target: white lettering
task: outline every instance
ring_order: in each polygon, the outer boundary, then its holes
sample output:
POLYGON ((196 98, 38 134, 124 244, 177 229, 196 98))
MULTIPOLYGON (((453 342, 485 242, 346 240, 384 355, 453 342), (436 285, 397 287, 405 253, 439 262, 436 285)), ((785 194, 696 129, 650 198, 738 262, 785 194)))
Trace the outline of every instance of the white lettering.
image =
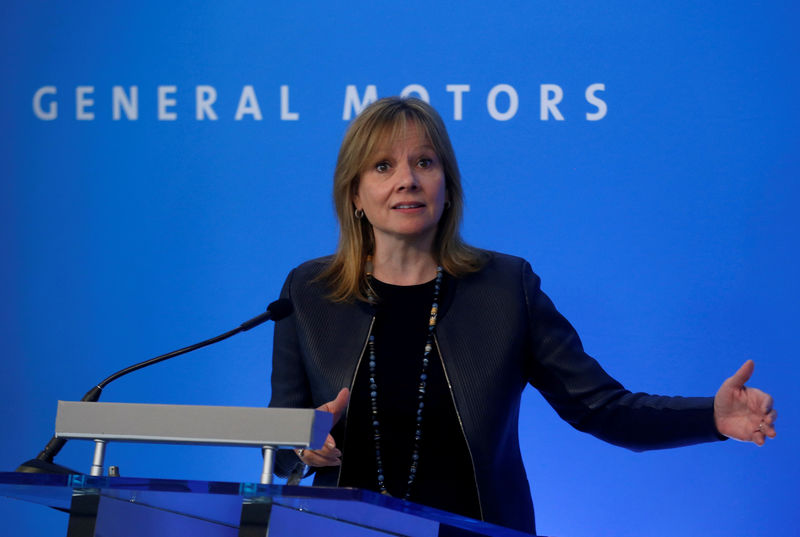
POLYGON ((564 118, 558 109, 556 104, 560 103, 563 98, 563 91, 560 86, 553 84, 542 84, 540 87, 540 118, 543 122, 549 119, 550 112, 556 120, 562 121, 564 118))
POLYGON ((36 117, 42 120, 53 120, 57 118, 57 101, 50 101, 47 111, 44 111, 42 107, 42 99, 44 95, 56 95, 58 89, 54 86, 45 86, 38 89, 33 96, 33 110, 36 117))
POLYGON ((124 110, 127 120, 138 120, 138 86, 130 86, 129 90, 130 95, 126 94, 123 87, 119 86, 112 86, 112 116, 113 120, 121 120, 121 111, 124 110))
POLYGON ((281 120, 289 120, 293 121, 299 119, 299 113, 289 111, 289 85, 281 85, 280 92, 281 90, 281 120))
MULTIPOLYGON (((496 121, 509 121, 519 113, 520 97, 515 87, 509 84, 495 84, 486 95, 486 106, 489 116, 496 121)), ((111 90, 111 118, 115 121, 125 120, 134 121, 139 119, 139 85, 126 86, 112 85, 111 90)), ((359 115, 370 105, 378 100, 377 85, 363 83, 363 93, 356 84, 346 85, 342 115, 344 121, 359 115)), ((566 92, 560 84, 539 84, 540 121, 564 121, 565 117, 559 109, 566 92)), ((58 119, 60 105, 56 86, 41 86, 35 90, 31 102, 35 118, 46 121, 58 119)), ((608 116, 608 104, 605 96, 606 84, 597 82, 585 86, 584 121, 600 121, 608 116)), ((214 85, 195 85, 195 120, 200 121, 206 120, 219 121, 215 107, 220 97, 214 85)), ((178 119, 177 100, 177 85, 159 85, 157 89, 157 117, 159 121, 173 121, 178 119)), ((97 115, 96 111, 95 86, 73 86, 75 93, 75 118, 80 121, 94 120, 97 115)), ((264 119, 253 85, 243 85, 234 117, 237 122, 249 115, 256 122, 264 119)), ((464 108, 465 94, 471 93, 471 84, 462 83, 458 84, 443 84, 446 92, 452 94, 452 118, 456 121, 463 121, 465 112, 464 108)), ((281 84, 280 89, 280 121, 300 121, 300 114, 291 108, 291 85, 281 84)), ((405 85, 400 92, 401 98, 416 97, 427 103, 431 103, 431 94, 425 85, 413 83, 405 85)), ((434 100, 442 98, 440 87, 433 95, 434 100)), ((101 105, 107 101, 101 100, 101 105)))
POLYGON ((169 111, 166 109, 176 105, 176 100, 168 97, 169 94, 173 94, 177 92, 177 87, 173 85, 169 86, 158 86, 158 121, 167 120, 171 121, 177 119, 177 112, 169 111))
POLYGON ((377 101, 377 90, 375 85, 368 85, 365 91, 363 99, 360 99, 355 85, 347 85, 342 120, 350 120, 352 116, 351 112, 354 112, 356 116, 360 114, 366 106, 376 101, 377 101))
POLYGON ((196 107, 196 115, 195 113, 196 120, 204 120, 206 117, 211 120, 215 120, 219 119, 212 107, 217 98, 217 91, 213 86, 207 85, 199 85, 195 87, 196 107))
POLYGON ((470 91, 470 85, 466 84, 447 84, 446 90, 453 93, 453 120, 462 120, 463 116, 462 107, 462 94, 470 91))
POLYGON ((594 94, 598 91, 605 91, 605 84, 601 83, 596 83, 587 87, 585 94, 586 101, 598 108, 596 112, 586 112, 586 119, 589 121, 596 121, 604 118, 607 114, 607 106, 606 102, 599 98, 594 94))
POLYGON ((91 111, 87 111, 86 108, 94 105, 94 100, 85 96, 93 94, 94 90, 94 86, 76 86, 76 119, 81 120, 94 120, 94 113, 91 111))
POLYGON ((416 93, 421 100, 427 103, 430 103, 429 93, 425 87, 421 85, 417 84, 410 84, 405 87, 401 92, 400 96, 404 98, 409 97, 412 93, 416 93))
POLYGON ((252 85, 244 85, 237 108, 235 116, 235 120, 241 120, 245 114, 251 114, 254 120, 262 121, 262 116, 258 102, 252 85))
POLYGON ((487 108, 490 115, 493 119, 500 121, 505 121, 513 118, 517 111, 519 101, 517 92, 513 87, 507 84, 498 84, 491 89, 487 98, 487 108), (506 112, 502 113, 497 110, 496 101, 499 93, 504 93, 508 95, 509 101, 509 106, 506 112))

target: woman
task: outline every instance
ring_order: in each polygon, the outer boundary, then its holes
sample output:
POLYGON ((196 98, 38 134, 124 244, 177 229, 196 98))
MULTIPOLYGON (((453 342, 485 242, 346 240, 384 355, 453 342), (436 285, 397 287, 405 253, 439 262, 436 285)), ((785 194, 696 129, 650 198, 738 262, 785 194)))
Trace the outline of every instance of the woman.
POLYGON ((723 384, 714 399, 654 396, 628 392, 583 351, 578 335, 539 288, 539 279, 523 259, 468 247, 459 237, 463 198, 457 163, 442 119, 428 104, 416 99, 386 98, 371 105, 350 125, 341 147, 334 178, 334 200, 340 227, 340 242, 335 255, 305 263, 291 272, 281 294, 294 302, 295 314, 275 324, 271 407, 314 407, 333 412, 337 422, 323 449, 283 453, 277 462, 278 474, 286 475, 302 463, 316 471, 315 485, 363 487, 528 532, 535 532, 532 502, 518 443, 518 418, 521 392, 528 383, 539 389, 561 417, 578 429, 634 450, 674 447, 732 437, 760 444, 775 435, 773 402, 767 394, 744 386, 754 367, 751 360, 723 384))

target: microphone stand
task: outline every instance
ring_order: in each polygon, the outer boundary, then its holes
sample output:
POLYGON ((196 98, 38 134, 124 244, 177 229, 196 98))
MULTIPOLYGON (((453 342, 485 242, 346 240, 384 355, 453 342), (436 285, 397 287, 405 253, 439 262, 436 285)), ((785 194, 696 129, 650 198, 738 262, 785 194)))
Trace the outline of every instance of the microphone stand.
MULTIPOLYGON (((82 398, 81 402, 94 402, 98 401, 104 387, 116 379, 143 368, 193 351, 208 346, 255 327, 270 319, 277 321, 292 313, 292 303, 287 299, 280 299, 271 303, 265 312, 243 323, 239 327, 209 339, 144 361, 125 368, 111 375, 89 390, 82 398)), ((82 473, 53 462, 54 457, 61 451, 67 440, 54 435, 40 453, 33 459, 26 461, 17 468, 15 472, 30 473, 75 474, 82 473)))

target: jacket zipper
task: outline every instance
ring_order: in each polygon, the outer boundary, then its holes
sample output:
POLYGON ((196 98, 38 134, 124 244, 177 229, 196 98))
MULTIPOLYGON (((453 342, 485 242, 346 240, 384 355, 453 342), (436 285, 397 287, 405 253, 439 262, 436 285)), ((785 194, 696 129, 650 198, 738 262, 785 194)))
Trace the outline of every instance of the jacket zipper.
POLYGON ((439 346, 438 339, 434 333, 434 340, 448 387, 453 405, 455 410, 461 431, 467 447, 471 462, 476 493, 478 498, 480 517, 481 521, 485 520, 483 512, 481 496, 477 480, 477 476, 474 459, 463 424, 458 407, 456 403, 453 390, 445 364, 441 350, 439 346))
MULTIPOLYGON (((470 458, 476 493, 478 497, 479 510, 481 520, 485 520, 484 517, 480 490, 478 484, 474 458, 466 435, 461 416, 456 403, 451 382, 450 381, 436 334, 434 334, 434 340, 448 387, 448 388, 458 421, 470 458)), ((368 344, 369 336, 372 333, 375 317, 374 315, 371 320, 368 332, 362 348, 349 389, 352 392, 360 366, 368 344)), ((344 457, 342 463, 339 469, 336 486, 340 486, 340 482, 344 463, 344 457)), ((345 423, 347 423, 350 406, 348 405, 345 415, 345 423)), ((346 436, 343 439, 343 445, 346 444, 346 436)))
MULTIPOLYGON (((369 341, 369 337, 372 331, 375 320, 375 316, 373 315, 370 323, 368 332, 361 351, 349 388, 351 396, 359 369, 365 353, 369 341)), ((339 488, 344 462, 344 455, 342 458, 342 463, 339 468, 336 485, 339 488)), ((345 415, 345 423, 347 423, 349 413, 350 405, 348 404, 345 415)), ((342 448, 346 443, 346 436, 343 435, 342 448)), ((346 426, 345 428, 345 434, 346 432, 346 426)))

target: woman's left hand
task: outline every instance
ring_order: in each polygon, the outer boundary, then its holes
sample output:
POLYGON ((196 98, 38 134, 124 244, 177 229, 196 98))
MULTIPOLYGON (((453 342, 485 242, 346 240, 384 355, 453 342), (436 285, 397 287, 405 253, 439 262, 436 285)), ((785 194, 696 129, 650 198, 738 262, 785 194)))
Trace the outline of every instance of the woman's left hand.
POLYGON ((714 415, 717 428, 720 433, 728 437, 743 441, 753 442, 760 446, 764 444, 767 437, 772 438, 776 436, 774 425, 777 413, 773 406, 773 400, 771 396, 760 390, 744 386, 752 375, 755 363, 751 360, 747 360, 734 375, 724 381, 717 393, 714 400, 714 415))

